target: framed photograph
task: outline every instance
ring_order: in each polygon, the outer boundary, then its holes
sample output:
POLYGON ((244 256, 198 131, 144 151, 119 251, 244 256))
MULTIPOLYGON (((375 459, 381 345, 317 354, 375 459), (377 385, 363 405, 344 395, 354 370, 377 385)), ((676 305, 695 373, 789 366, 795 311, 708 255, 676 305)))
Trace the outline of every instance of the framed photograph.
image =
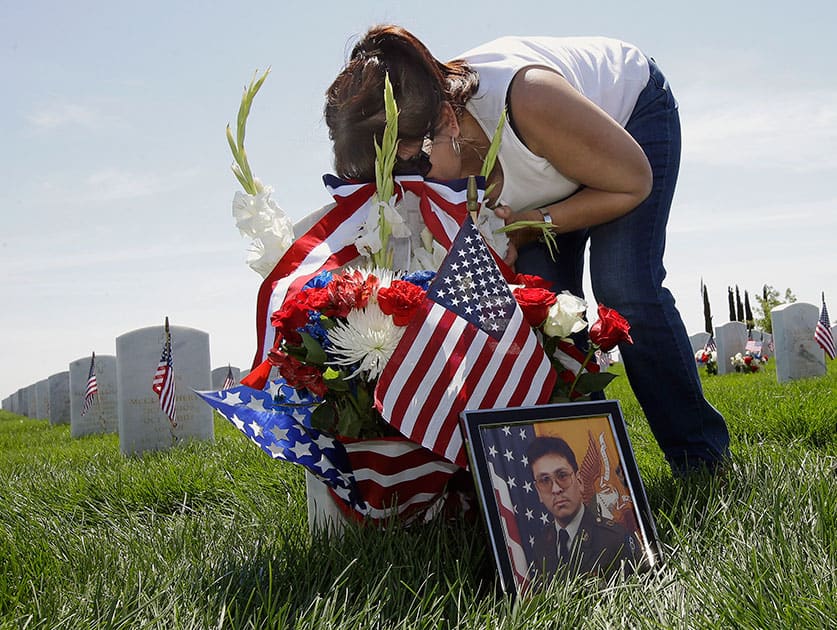
POLYGON ((555 579, 570 579, 579 574, 609 575, 618 571, 628 573, 656 566, 661 560, 656 529, 617 400, 554 404, 531 407, 465 411, 460 415, 470 460, 504 592, 521 594, 555 579))

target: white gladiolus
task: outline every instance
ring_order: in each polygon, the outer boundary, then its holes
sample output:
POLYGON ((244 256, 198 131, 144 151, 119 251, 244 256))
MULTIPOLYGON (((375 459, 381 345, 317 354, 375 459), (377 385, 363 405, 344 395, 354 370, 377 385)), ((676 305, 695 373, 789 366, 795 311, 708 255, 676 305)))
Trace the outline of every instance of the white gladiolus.
POLYGON ((294 241, 293 222, 271 198, 272 187, 259 186, 260 190, 256 195, 236 191, 232 204, 232 209, 237 227, 242 235, 252 239, 247 260, 248 265, 264 277, 268 275, 277 262, 294 241))
POLYGON ((381 203, 380 206, 383 212, 384 219, 388 224, 391 231, 391 236, 397 238, 405 238, 411 236, 411 230, 396 208, 395 203, 396 198, 394 196, 389 203, 381 203))
POLYGON ((432 235, 429 230, 425 226, 420 233, 421 247, 417 247, 413 249, 410 267, 410 271, 432 270, 434 271, 439 269, 447 253, 445 249, 439 243, 434 240, 432 235))
POLYGON ((557 302, 550 307, 544 327, 545 334, 554 337, 565 338, 574 333, 582 331, 588 326, 584 318, 587 306, 585 301, 565 291, 556 296, 557 302))

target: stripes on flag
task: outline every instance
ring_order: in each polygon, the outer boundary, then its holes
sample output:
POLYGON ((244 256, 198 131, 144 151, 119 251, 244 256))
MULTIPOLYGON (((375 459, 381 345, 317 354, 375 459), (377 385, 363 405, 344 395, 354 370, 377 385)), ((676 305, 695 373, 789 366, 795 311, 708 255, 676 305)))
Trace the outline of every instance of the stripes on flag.
POLYGON ((176 416, 176 404, 174 371, 173 367, 171 343, 171 336, 169 328, 168 318, 165 319, 165 339, 161 356, 152 383, 152 389, 159 399, 161 409, 169 419, 172 427, 177 427, 176 416))
POLYGON ((830 359, 834 360, 837 356, 837 348, 835 348, 835 341, 830 328, 830 321, 823 292, 822 299, 822 307, 820 316, 815 329, 814 336, 815 341, 820 345, 830 359))
POLYGON ((221 391, 231 389, 235 384, 235 379, 230 366, 228 366, 228 371, 224 381, 221 388, 221 391))
POLYGON ((704 352, 708 352, 706 353, 717 351, 717 346, 714 337, 714 335, 710 335, 705 344, 704 348, 704 352))
POLYGON ((82 405, 81 414, 82 417, 88 412, 98 391, 98 386, 95 371, 95 353, 92 353, 91 359, 84 400, 82 405))
POLYGON ((549 361, 517 304, 489 250, 469 216, 465 220, 442 266, 428 289, 424 304, 408 326, 400 342, 380 377, 375 392, 375 405, 385 419, 407 437, 464 468, 467 463, 458 417, 461 410, 531 405, 547 402, 557 379, 549 361))
POLYGON ((349 509, 345 503, 337 503, 344 514, 350 518, 384 522, 396 516, 401 524, 407 524, 415 520, 429 520, 450 501, 459 501, 459 497, 449 492, 449 483, 460 468, 417 444, 400 437, 354 440, 342 438, 359 492, 368 507, 363 512, 349 509))
POLYGON ((493 464, 489 461, 488 466, 492 485, 497 503, 503 535, 511 565, 517 591, 522 592, 526 590, 529 584, 529 566, 524 545, 517 522, 516 507, 512 500, 508 485, 502 477, 496 473, 493 464))

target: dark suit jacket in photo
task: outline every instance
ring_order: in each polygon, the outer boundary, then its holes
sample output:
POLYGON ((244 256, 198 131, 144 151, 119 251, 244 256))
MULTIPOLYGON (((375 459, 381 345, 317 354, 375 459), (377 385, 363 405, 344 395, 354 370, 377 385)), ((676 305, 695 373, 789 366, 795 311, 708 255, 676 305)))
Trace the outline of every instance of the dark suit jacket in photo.
POLYGON ((622 560, 635 562, 641 555, 636 539, 620 525, 611 520, 601 518, 594 506, 585 505, 585 510, 578 530, 570 548, 570 562, 565 564, 559 560, 557 532, 553 519, 536 535, 532 558, 536 571, 543 576, 551 576, 561 572, 569 572, 574 575, 585 574, 608 575, 618 569, 622 560))

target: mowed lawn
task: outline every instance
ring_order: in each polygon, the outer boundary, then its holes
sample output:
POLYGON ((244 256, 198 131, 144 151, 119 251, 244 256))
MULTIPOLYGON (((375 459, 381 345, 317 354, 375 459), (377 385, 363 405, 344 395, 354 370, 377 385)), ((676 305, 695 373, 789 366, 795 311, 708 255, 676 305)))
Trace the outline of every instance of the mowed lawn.
POLYGON ((308 535, 303 473, 293 465, 272 461, 223 420, 217 419, 215 443, 192 443, 166 452, 128 458, 120 454, 116 435, 71 439, 69 427, 0 413, 0 628, 578 628, 837 628, 837 366, 831 361, 827 376, 778 385, 772 363, 759 373, 704 377, 706 396, 727 416, 733 438, 733 462, 723 477, 673 480, 623 375, 608 388, 608 395, 621 402, 666 557, 662 570, 605 583, 592 578, 556 583, 547 591, 517 603, 499 593, 492 559, 481 522, 447 521, 405 529, 350 528, 341 539, 308 535))

